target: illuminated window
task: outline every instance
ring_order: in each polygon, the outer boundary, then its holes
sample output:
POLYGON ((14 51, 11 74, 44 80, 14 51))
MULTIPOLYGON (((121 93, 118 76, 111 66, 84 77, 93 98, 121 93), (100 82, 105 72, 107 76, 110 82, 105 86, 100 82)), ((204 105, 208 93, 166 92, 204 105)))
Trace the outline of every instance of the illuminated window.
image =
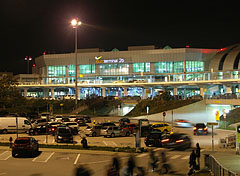
POLYGON ((155 68, 155 73, 172 73, 173 72, 172 63, 173 62, 159 62, 154 64, 155 68))
POLYGON ((129 74, 129 64, 102 64, 100 65, 99 66, 99 71, 100 75, 116 75, 129 74))
POLYGON ((68 72, 68 76, 75 76, 75 65, 69 65, 67 66, 68 72))
POLYGON ((89 64, 91 65, 81 65, 79 66, 80 70, 80 74, 91 74, 95 73, 95 65, 93 64, 89 64))
POLYGON ((148 62, 146 63, 133 63, 133 72, 150 72, 150 63, 148 62))
POLYGON ((55 76, 66 76, 66 67, 64 66, 48 66, 48 76, 52 77, 55 76))
POLYGON ((183 73, 184 71, 184 61, 176 61, 178 62, 174 62, 174 73, 183 73))
POLYGON ((186 72, 200 72, 204 71, 204 65, 203 61, 186 61, 186 72))

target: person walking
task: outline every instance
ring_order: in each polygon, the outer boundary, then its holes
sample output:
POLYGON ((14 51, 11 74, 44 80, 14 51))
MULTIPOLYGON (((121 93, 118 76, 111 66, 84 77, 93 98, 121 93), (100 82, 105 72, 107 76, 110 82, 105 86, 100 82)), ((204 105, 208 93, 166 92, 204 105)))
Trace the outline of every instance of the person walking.
POLYGON ((83 148, 87 148, 88 147, 87 142, 87 140, 84 136, 81 141, 81 143, 83 146, 83 148))
POLYGON ((196 155, 194 150, 193 149, 191 155, 190 153, 189 163, 189 167, 195 169, 196 165, 196 155))
POLYGON ((196 154, 197 166, 199 170, 200 168, 200 149, 201 151, 200 146, 198 142, 196 145, 196 154))
POLYGON ((155 154, 155 153, 152 149, 150 152, 150 160, 151 158, 150 164, 152 168, 152 172, 154 172, 157 167, 158 158, 157 157, 155 154))
POLYGON ((131 155, 128 160, 127 165, 128 163, 129 176, 133 176, 133 171, 136 166, 134 157, 135 156, 131 155))

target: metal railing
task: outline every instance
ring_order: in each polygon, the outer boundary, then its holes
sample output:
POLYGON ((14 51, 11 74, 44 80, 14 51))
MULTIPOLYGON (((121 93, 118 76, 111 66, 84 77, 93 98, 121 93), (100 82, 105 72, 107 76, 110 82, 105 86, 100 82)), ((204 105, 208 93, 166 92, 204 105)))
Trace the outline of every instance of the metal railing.
POLYGON ((215 176, 237 176, 238 174, 224 167, 218 162, 214 156, 207 154, 205 154, 205 166, 209 168, 212 172, 214 175, 215 176))

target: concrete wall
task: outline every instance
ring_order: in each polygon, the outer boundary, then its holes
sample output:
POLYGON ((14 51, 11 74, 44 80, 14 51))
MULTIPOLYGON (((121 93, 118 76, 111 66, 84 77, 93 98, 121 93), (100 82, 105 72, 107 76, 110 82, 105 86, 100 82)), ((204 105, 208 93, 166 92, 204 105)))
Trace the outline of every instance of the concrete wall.
MULTIPOLYGON (((214 122, 216 121, 214 111, 213 113, 213 109, 207 107, 205 100, 203 100, 198 102, 179 108, 173 110, 173 120, 178 119, 185 119, 191 121, 192 123, 207 122, 214 122)), ((163 121, 163 117, 162 113, 158 113, 156 114, 148 115, 148 118, 149 120, 154 121, 163 121)), ((172 110, 168 111, 166 111, 166 122, 171 122, 172 120, 172 110)), ((147 118, 147 116, 141 116, 137 117, 134 117, 134 119, 136 119, 147 118)))

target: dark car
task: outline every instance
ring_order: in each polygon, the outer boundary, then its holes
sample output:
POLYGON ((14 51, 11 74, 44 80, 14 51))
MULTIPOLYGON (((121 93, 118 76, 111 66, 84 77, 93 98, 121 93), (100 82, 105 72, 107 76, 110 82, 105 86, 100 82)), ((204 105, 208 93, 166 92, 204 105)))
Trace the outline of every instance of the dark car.
POLYGON ((54 136, 56 132, 58 126, 63 124, 61 123, 63 122, 51 122, 48 124, 48 128, 49 134, 50 134, 54 136))
POLYGON ((14 142, 13 146, 12 147, 12 156, 15 157, 17 156, 15 155, 26 154, 30 155, 32 156, 39 151, 39 145, 37 140, 36 140, 32 137, 18 137, 14 142))
POLYGON ((130 123, 130 119, 128 118, 122 118, 119 120, 120 126, 126 123, 130 123))
POLYGON ((80 126, 86 126, 86 123, 83 117, 77 117, 75 120, 76 123, 80 126))
POLYGON ((207 126, 203 123, 198 123, 194 126, 193 131, 194 135, 198 135, 203 134, 207 135, 208 133, 207 126))
POLYGON ((55 142, 59 143, 60 142, 68 142, 73 143, 73 136, 71 131, 69 127, 64 126, 61 126, 57 127, 57 128, 55 136, 55 142))
POLYGON ((161 144, 162 142, 162 146, 167 148, 182 149, 190 148, 191 146, 191 140, 189 136, 183 133, 175 133, 168 135, 166 138, 162 139, 161 144))
POLYGON ((87 123, 91 123, 91 117, 87 115, 84 115, 83 118, 86 124, 87 123))
POLYGON ((144 142, 147 147, 151 146, 154 147, 161 147, 162 145, 162 141, 161 143, 162 139, 162 133, 160 132, 150 132, 146 137, 144 141, 144 142))
POLYGON ((141 127, 141 137, 146 137, 149 133, 154 132, 162 132, 156 129, 154 129, 153 130, 152 125, 144 125, 142 126, 141 127))
POLYGON ((28 135, 35 135, 46 134, 47 128, 47 126, 45 125, 40 125, 42 126, 38 126, 35 128, 30 128, 28 133, 30 134, 28 135))

